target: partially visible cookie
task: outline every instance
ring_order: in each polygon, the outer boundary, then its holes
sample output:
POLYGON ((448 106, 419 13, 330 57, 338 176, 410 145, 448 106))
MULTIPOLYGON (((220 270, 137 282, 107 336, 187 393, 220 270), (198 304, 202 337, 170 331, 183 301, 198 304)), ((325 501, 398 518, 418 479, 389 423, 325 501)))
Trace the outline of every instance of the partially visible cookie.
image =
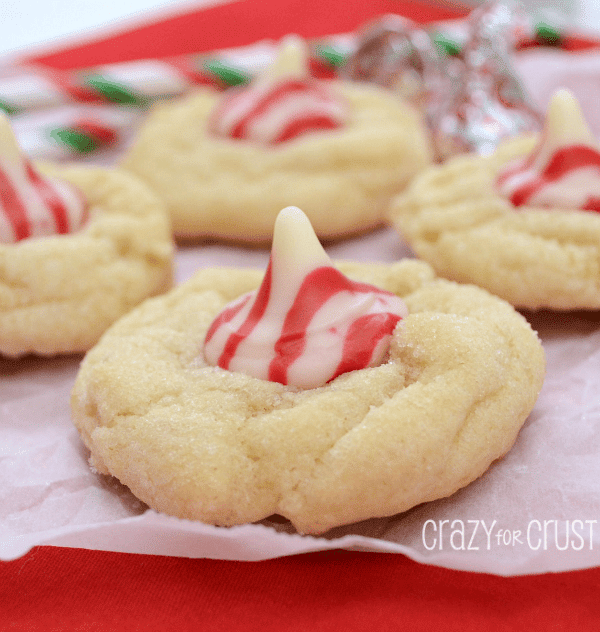
POLYGON ((388 91, 373 85, 338 81, 319 81, 304 76, 306 62, 284 48, 282 55, 288 64, 277 77, 260 78, 248 87, 229 89, 225 94, 207 87, 179 100, 154 107, 121 165, 145 181, 165 202, 172 218, 175 235, 184 238, 209 238, 255 244, 269 244, 275 215, 290 203, 304 209, 320 238, 335 239, 364 232, 382 224, 391 198, 404 188, 413 175, 431 162, 430 138, 418 112, 388 91))
POLYGON ((85 351, 94 345, 108 326, 144 299, 167 290, 171 286, 173 249, 169 222, 162 203, 146 186, 129 174, 115 169, 81 167, 62 168, 46 166, 41 171, 72 184, 82 193, 86 201, 89 218, 80 229, 72 233, 30 237, 16 242, 0 244, 0 354, 18 356, 30 353, 49 355, 85 351))
POLYGON ((441 165, 429 168, 417 176, 407 191, 397 197, 392 206, 390 219, 418 256, 431 264, 439 275, 462 283, 474 283, 505 299, 515 306, 530 309, 548 308, 557 310, 600 309, 600 158, 600 154, 580 115, 576 103, 568 94, 560 93, 549 110, 545 133, 540 137, 521 137, 506 142, 490 157, 472 155, 456 157, 441 165))
POLYGON ((318 534, 338 525, 401 512, 421 503, 450 495, 482 474, 494 460, 508 452, 537 398, 544 376, 544 352, 529 324, 510 305, 479 288, 437 279, 426 263, 406 259, 393 265, 341 263, 339 269, 354 280, 374 285, 403 299, 410 311, 393 332, 387 360, 377 366, 343 373, 322 387, 303 389, 206 364, 202 345, 213 320, 230 301, 259 287, 263 272, 245 269, 205 269, 166 295, 148 300, 112 326, 84 359, 72 393, 72 418, 91 454, 90 463, 98 472, 115 476, 154 509, 177 517, 227 526, 257 521, 275 513, 288 517, 300 533, 318 534))

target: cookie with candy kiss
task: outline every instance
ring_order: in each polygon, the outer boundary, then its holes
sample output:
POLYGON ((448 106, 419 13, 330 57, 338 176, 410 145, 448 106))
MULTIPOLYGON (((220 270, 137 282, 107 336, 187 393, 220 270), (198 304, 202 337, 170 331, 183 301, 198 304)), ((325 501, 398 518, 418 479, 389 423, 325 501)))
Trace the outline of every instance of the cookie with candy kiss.
MULTIPOLYGON (((265 520, 275 514, 291 520, 288 529, 311 535, 372 517, 392 516, 401 522, 401 513, 423 502, 446 497, 484 473, 491 463, 509 450, 537 398, 544 376, 544 352, 528 322, 504 301, 479 288, 436 279, 428 264, 409 259, 392 264, 330 262, 312 233, 307 218, 296 208, 287 208, 278 216, 270 267, 266 271, 243 268, 204 268, 165 295, 148 300, 114 324, 83 360, 72 394, 72 419, 90 453, 90 462, 97 473, 115 476, 154 511, 211 525, 230 526, 265 520), (365 353, 353 356, 361 361, 352 367, 344 363, 348 340, 359 340, 365 353)), ((185 529, 209 529, 184 523, 185 529)), ((264 524, 257 531, 265 537, 264 524)))
POLYGON ((520 135, 504 142, 489 156, 467 155, 455 157, 418 175, 405 193, 395 198, 389 218, 419 257, 430 263, 441 276, 463 283, 474 283, 494 293, 520 308, 561 310, 600 309, 600 181, 600 147, 587 126, 575 96, 566 90, 560 90, 552 98, 548 108, 542 133, 520 135))
POLYGON ((360 234, 382 225, 391 197, 403 189, 413 176, 432 161, 430 135, 419 111, 386 89, 371 84, 333 79, 318 79, 309 75, 308 44, 296 35, 282 39, 271 63, 247 85, 221 90, 205 86, 177 100, 154 106, 122 161, 123 166, 144 180, 165 202, 172 218, 175 235, 182 239, 206 239, 266 246, 270 245, 274 221, 281 209, 293 204, 305 212, 320 239, 333 240, 360 234))
POLYGON ((169 221, 163 203, 141 182, 123 170, 78 166, 38 165, 30 161, 19 149, 7 117, 0 115, 0 356, 20 357, 27 354, 52 355, 84 352, 96 343, 108 326, 144 299, 167 289, 171 285, 173 247, 169 221))

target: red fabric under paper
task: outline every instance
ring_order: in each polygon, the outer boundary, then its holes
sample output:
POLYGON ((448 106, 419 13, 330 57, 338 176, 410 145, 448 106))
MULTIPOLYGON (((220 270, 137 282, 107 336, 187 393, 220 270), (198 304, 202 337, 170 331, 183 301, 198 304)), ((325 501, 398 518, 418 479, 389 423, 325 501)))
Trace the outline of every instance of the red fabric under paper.
POLYGON ((508 630, 596 630, 599 617, 600 568, 567 573, 509 578, 451 570, 418 564, 400 555, 341 551, 321 552, 258 562, 239 562, 174 558, 47 547, 39 547, 17 561, 0 564, 0 630, 25 632, 114 632, 118 630, 153 632, 173 630, 180 632, 322 632, 328 631, 421 632, 492 632, 508 630))

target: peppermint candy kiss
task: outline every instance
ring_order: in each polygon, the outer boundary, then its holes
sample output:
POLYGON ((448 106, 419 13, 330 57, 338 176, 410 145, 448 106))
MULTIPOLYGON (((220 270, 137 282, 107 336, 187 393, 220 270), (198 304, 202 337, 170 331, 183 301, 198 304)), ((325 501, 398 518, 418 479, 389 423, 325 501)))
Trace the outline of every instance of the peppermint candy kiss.
POLYGON ((499 173, 496 182, 497 190, 517 207, 525 205, 530 206, 600 211, 600 149, 585 121, 575 97, 568 90, 559 90, 554 95, 549 106, 543 131, 539 144, 529 156, 512 162, 499 173))
POLYGON ((40 174, 31 163, 21 152, 18 146, 7 117, 0 113, 0 243, 15 243, 24 239, 72 232, 79 229, 87 220, 88 215, 87 204, 78 190, 69 183, 40 174))
POLYGON ((392 334, 398 322, 407 315, 407 308, 399 297, 369 284, 352 281, 335 268, 319 242, 306 215, 297 207, 288 207, 279 213, 275 225, 271 257, 263 282, 257 291, 246 294, 226 306, 209 327, 204 343, 204 357, 208 364, 305 389, 320 387, 345 372, 378 365, 385 359, 392 334))
POLYGON ((294 36, 284 39, 278 56, 272 65, 255 81, 246 87, 234 88, 227 91, 211 115, 208 128, 217 136, 248 140, 259 144, 272 145, 293 139, 307 132, 342 127, 346 118, 346 105, 324 82, 309 78, 308 67, 308 52, 303 41, 294 36))

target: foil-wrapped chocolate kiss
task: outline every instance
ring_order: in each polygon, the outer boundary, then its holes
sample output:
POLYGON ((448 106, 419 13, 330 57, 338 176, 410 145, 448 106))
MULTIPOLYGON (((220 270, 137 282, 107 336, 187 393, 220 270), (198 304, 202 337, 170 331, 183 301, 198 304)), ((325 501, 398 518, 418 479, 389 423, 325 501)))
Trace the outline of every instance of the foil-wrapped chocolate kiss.
POLYGON ((437 158, 443 160, 456 153, 475 152, 483 155, 491 153, 504 138, 531 131, 540 131, 542 124, 542 115, 533 105, 514 69, 512 58, 517 42, 528 26, 529 18, 519 2, 509 0, 490 0, 471 13, 464 24, 464 43, 456 54, 447 54, 435 44, 430 34, 415 23, 395 15, 387 15, 368 24, 359 34, 355 51, 351 54, 342 71, 346 78, 361 81, 368 81, 390 88, 420 109, 431 131, 437 158))

